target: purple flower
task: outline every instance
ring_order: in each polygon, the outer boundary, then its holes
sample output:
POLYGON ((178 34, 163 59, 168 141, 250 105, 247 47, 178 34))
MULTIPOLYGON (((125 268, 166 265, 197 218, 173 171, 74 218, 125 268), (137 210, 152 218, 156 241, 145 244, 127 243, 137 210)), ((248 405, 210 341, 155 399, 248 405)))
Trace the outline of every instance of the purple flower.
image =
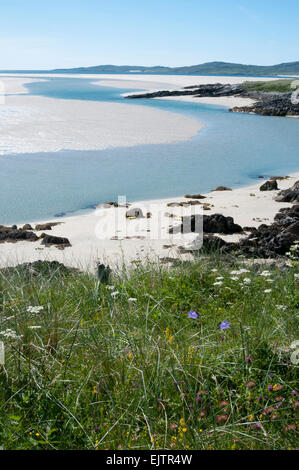
POLYGON ((247 364, 248 363, 252 363, 253 361, 252 356, 248 356, 246 359, 247 364))
POLYGON ((269 385, 268 387, 268 391, 273 391, 273 385, 269 385))
POLYGON ((198 320, 198 314, 194 311, 190 311, 188 314, 188 318, 196 320, 197 318, 198 320))
POLYGON ((295 390, 293 390, 292 393, 293 396, 297 396, 298 394, 299 393, 295 390))
POLYGON ((225 321, 221 323, 220 322, 219 328, 222 330, 229 329, 230 327, 230 323, 226 321, 225 321))

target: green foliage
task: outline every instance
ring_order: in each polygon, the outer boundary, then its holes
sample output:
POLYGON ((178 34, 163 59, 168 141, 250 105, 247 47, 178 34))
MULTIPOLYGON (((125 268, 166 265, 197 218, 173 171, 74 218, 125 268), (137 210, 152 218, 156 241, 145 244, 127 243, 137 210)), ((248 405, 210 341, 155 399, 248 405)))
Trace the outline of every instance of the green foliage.
POLYGON ((247 91, 271 92, 291 93, 293 91, 291 87, 293 80, 289 80, 283 79, 282 80, 278 80, 262 82, 245 82, 244 85, 247 91))
POLYGON ((184 263, 170 269, 152 264, 113 276, 112 285, 98 287, 93 276, 66 270, 52 272, 42 269, 29 276, 27 269, 0 272, 0 338, 5 344, 6 355, 5 366, 0 366, 0 446, 6 449, 285 449, 298 447, 298 367, 292 363, 290 345, 299 338, 298 323, 299 318, 298 267, 264 268, 255 265, 240 272, 240 259, 236 264, 210 256, 192 263, 184 263), (229 329, 221 330, 218 325, 225 320, 231 324, 229 329), (198 320, 187 318, 190 310, 198 312, 198 320))

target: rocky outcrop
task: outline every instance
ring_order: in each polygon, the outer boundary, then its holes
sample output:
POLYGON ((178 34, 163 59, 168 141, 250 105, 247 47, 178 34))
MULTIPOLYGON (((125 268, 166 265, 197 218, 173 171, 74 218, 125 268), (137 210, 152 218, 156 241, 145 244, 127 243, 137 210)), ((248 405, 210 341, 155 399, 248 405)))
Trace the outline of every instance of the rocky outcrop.
POLYGON ((275 200, 278 202, 295 203, 299 203, 299 181, 297 182, 296 182, 292 188, 285 190, 281 191, 278 195, 275 200))
POLYGON ((226 84, 219 84, 211 84, 194 86, 190 87, 186 87, 180 90, 164 90, 155 92, 132 94, 134 95, 127 95, 126 98, 131 99, 146 99, 168 97, 183 96, 206 97, 232 96, 237 95, 244 93, 244 89, 241 84, 234 85, 226 84))
POLYGON ((299 105, 292 102, 291 98, 292 94, 290 93, 269 93, 261 92, 259 93, 248 93, 247 96, 257 100, 254 104, 250 106, 240 107, 234 107, 229 111, 234 112, 252 113, 261 115, 266 116, 295 116, 299 115, 299 105))

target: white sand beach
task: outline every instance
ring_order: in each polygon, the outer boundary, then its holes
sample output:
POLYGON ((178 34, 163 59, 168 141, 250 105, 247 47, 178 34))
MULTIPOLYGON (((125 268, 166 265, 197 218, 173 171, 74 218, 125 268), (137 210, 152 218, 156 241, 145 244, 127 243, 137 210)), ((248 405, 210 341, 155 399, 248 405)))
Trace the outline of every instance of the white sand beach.
MULTIPOLYGON (((180 224, 180 216, 195 213, 202 213, 201 205, 190 208, 168 207, 169 203, 180 202, 189 200, 182 197, 151 201, 135 202, 131 208, 142 208, 145 215, 149 210, 152 214, 152 219, 133 219, 129 220, 125 218, 126 209, 122 208, 97 209, 89 214, 52 220, 61 223, 49 231, 43 231, 51 235, 68 238, 73 246, 60 251, 55 247, 46 248, 41 245, 41 241, 32 242, 5 243, 0 245, 0 266, 10 266, 25 262, 30 262, 38 260, 56 260, 70 266, 93 272, 97 262, 104 262, 114 268, 120 268, 124 263, 128 266, 145 260, 162 261, 167 257, 178 259, 188 259, 191 255, 181 255, 177 247, 190 245, 197 235, 193 234, 186 234, 177 238, 172 238, 167 234, 169 226, 180 224), (114 224, 117 219, 119 224, 114 224), (112 239, 118 236, 118 240, 112 239)), ((257 227, 263 223, 268 224, 272 223, 277 212, 283 207, 291 207, 291 204, 274 202, 277 191, 263 192, 259 190, 264 180, 260 180, 255 185, 222 192, 210 192, 202 202, 211 204, 211 210, 203 213, 209 215, 216 213, 234 217, 235 222, 243 226, 257 227)), ((299 173, 291 175, 290 179, 279 181, 279 189, 285 189, 291 187, 299 178, 299 173)), ((222 236, 226 241, 237 241, 241 235, 222 236)))

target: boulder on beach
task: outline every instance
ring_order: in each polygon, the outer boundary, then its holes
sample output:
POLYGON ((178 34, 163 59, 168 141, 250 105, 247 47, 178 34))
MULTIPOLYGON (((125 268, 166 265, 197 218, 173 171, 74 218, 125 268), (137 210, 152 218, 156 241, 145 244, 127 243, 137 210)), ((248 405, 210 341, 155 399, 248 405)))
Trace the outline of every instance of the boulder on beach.
POLYGON ((193 195, 185 195, 184 197, 187 199, 206 199, 206 196, 204 196, 200 194, 197 194, 193 195))
POLYGON ((67 247, 71 247, 72 246, 70 242, 67 238, 53 236, 51 235, 42 234, 41 236, 42 240, 41 244, 47 246, 45 247, 55 246, 61 249, 63 249, 67 247))
POLYGON ((211 192, 222 191, 232 191, 232 189, 224 186, 220 186, 218 187, 214 190, 211 192))
POLYGON ((19 229, 11 227, 3 227, 5 228, 0 228, 0 243, 3 242, 9 242, 14 243, 20 241, 29 241, 34 242, 38 240, 38 239, 37 235, 32 232, 19 229))
POLYGON ((278 186, 277 181, 276 179, 272 180, 269 180, 263 184, 260 188, 260 191, 271 191, 278 190, 278 186))

